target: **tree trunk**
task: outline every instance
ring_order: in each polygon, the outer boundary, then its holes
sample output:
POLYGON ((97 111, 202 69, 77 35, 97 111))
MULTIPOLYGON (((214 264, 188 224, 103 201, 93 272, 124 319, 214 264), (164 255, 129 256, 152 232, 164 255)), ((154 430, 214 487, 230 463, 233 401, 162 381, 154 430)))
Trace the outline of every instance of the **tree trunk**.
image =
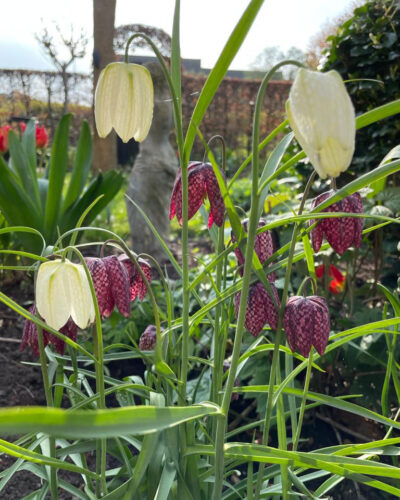
POLYGON ((64 91, 64 96, 63 113, 64 115, 68 113, 69 103, 69 90, 68 86, 69 84, 68 79, 68 75, 66 69, 63 69, 62 74, 61 73, 63 83, 64 91))
MULTIPOLYGON (((101 71, 108 64, 114 61, 113 39, 114 35, 114 28, 116 0, 93 0, 93 21, 94 49, 93 53, 94 69, 94 91, 101 71)), ((116 167, 117 162, 116 151, 116 137, 113 131, 106 139, 102 139, 98 136, 96 128, 94 126, 94 152, 93 165, 96 170, 105 171, 116 167)))

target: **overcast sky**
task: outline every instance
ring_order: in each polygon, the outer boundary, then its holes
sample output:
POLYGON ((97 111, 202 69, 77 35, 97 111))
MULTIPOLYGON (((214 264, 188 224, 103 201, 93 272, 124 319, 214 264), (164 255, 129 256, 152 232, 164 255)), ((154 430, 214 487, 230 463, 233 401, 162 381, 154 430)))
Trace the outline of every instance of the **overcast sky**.
MULTIPOLYGON (((13 0, 3 5, 0 27, 0 68, 48 69, 52 68, 40 51, 33 34, 40 31, 43 26, 51 26, 55 21, 67 34, 72 23, 76 32, 82 27, 90 37, 92 33, 92 0, 13 0)), ((325 22, 338 16, 352 4, 354 0, 266 0, 241 49, 232 64, 232 69, 247 69, 264 47, 278 45, 285 51, 292 45, 306 51, 310 38, 318 32, 325 22)), ((202 66, 208 68, 214 64, 228 37, 247 5, 249 0, 181 0, 181 49, 183 57, 201 59, 202 66)), ((174 0, 117 0, 116 25, 136 23, 151 25, 161 28, 171 34, 174 0)), ((87 57, 73 68, 78 71, 90 72, 92 45, 90 44, 87 57)))

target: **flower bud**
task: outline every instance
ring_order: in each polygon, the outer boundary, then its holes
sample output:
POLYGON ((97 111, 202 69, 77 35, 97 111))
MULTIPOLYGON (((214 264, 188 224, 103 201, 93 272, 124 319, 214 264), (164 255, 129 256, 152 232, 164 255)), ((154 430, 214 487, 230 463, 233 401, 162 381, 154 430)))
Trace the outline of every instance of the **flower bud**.
POLYGON ((286 306, 283 319, 283 323, 286 333, 288 343, 293 353, 297 350, 305 357, 309 356, 313 344, 317 351, 321 356, 325 351, 329 336, 330 326, 330 320, 328 307, 324 298, 316 296, 303 297, 301 296, 294 296, 288 299, 286 306))
POLYGON ((308 157, 314 168, 322 179, 328 177, 336 177, 347 169, 351 162, 355 146, 355 113, 353 105, 340 75, 334 70, 324 73, 301 68, 298 72, 291 88, 286 106, 289 122, 297 140, 308 157))
POLYGON ((100 137, 106 137, 113 128, 123 141, 127 142, 133 137, 136 141, 141 142, 147 137, 152 122, 154 99, 153 85, 150 73, 144 66, 128 63, 116 62, 108 65, 101 73, 97 85, 95 95, 95 118, 97 130, 100 137))
POLYGON ((149 351, 154 349, 156 342, 157 338, 156 333, 156 329, 155 325, 148 325, 145 330, 142 334, 139 341, 139 349, 142 351, 149 351))

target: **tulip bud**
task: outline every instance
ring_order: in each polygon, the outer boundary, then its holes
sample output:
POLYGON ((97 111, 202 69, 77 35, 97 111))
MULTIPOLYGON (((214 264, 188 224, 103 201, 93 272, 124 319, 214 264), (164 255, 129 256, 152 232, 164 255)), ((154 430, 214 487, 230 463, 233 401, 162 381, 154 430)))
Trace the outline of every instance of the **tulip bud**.
POLYGON ((153 85, 150 73, 144 66, 127 63, 118 62, 110 64, 101 72, 95 92, 95 118, 97 130, 100 137, 106 137, 113 128, 123 141, 127 142, 133 137, 136 141, 141 142, 147 137, 152 122, 154 99, 153 85))
POLYGON ((41 317, 45 320, 48 325, 57 330, 64 326, 71 317, 75 324, 82 329, 86 328, 88 324, 93 322, 95 317, 94 306, 88 279, 82 265, 73 263, 66 259, 63 261, 59 260, 46 262, 40 265, 37 276, 36 285, 36 307, 41 317))
POLYGON ((301 68, 298 72, 290 91, 289 98, 286 106, 289 123, 297 139, 314 168, 323 180, 328 176, 336 177, 347 169, 351 162, 355 146, 355 113, 353 105, 340 75, 335 70, 324 73, 301 68))

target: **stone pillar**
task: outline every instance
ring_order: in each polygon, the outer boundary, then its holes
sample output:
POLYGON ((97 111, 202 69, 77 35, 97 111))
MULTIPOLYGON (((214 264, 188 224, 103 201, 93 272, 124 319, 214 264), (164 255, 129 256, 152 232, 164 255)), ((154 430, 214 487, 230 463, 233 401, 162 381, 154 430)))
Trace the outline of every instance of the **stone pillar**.
MULTIPOLYGON (((178 167, 178 162, 176 154, 169 141, 169 135, 173 125, 172 104, 167 83, 158 62, 151 62, 146 65, 152 76, 154 87, 154 112, 152 124, 147 138, 139 146, 139 153, 135 160, 129 180, 127 194, 142 208, 164 240, 168 240, 169 230, 169 204, 175 177, 178 167)), ((131 231, 132 249, 138 254, 144 252, 153 256, 160 262, 165 261, 165 255, 159 243, 139 211, 127 199, 127 212, 131 231)))

